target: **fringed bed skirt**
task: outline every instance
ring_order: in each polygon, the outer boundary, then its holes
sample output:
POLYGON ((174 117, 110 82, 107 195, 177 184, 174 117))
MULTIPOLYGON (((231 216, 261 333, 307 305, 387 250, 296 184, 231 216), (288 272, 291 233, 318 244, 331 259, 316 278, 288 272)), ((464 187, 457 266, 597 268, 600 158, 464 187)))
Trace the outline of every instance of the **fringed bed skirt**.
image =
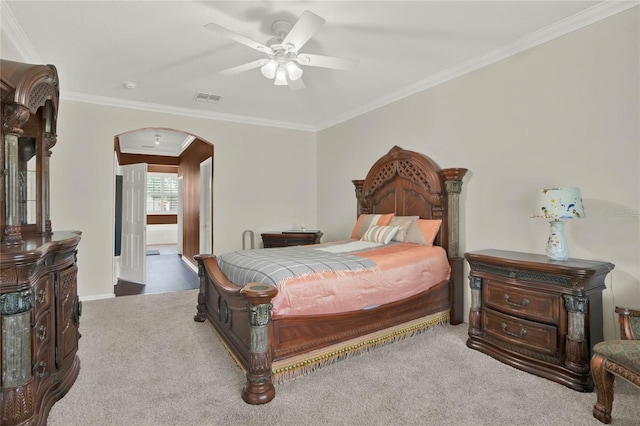
POLYGON ((373 350, 378 347, 404 339, 419 333, 436 325, 448 323, 449 319, 449 310, 424 317, 376 332, 304 354, 273 362, 272 367, 272 379, 274 383, 280 384, 308 374, 339 361, 373 350))
MULTIPOLYGON (((405 339, 437 325, 449 323, 449 310, 433 314, 363 336, 335 344, 331 346, 281 360, 272 363, 272 379, 275 384, 281 384, 294 379, 314 372, 333 363, 364 353, 371 351, 381 346, 405 339)), ((238 366, 244 371, 246 370, 223 340, 219 338, 238 366)), ((212 329, 218 334, 212 325, 212 329)))

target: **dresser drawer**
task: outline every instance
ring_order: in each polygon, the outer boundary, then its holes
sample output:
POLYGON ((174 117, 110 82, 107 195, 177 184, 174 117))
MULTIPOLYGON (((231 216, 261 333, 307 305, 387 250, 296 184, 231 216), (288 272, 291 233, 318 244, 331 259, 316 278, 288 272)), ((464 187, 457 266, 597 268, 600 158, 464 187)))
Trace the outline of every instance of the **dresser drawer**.
POLYGON ((54 327, 52 315, 50 310, 41 313, 39 316, 32 333, 32 346, 36 352, 43 347, 48 347, 51 341, 54 331, 54 327))
POLYGON ((488 309, 483 312, 483 329, 486 334, 507 343, 539 352, 550 355, 555 356, 557 349, 557 327, 534 322, 504 314, 488 309))
POLYGON ((51 274, 47 274, 39 279, 34 287, 34 298, 35 306, 34 313, 37 318, 40 314, 46 310, 51 306, 53 282, 53 277, 51 274))
POLYGON ((557 294, 553 294, 536 291, 535 289, 523 289, 508 285, 490 279, 484 281, 483 298, 483 305, 499 311, 520 317, 543 322, 555 325, 559 323, 561 296, 557 294))
POLYGON ((53 361, 52 348, 50 347, 46 347, 41 350, 37 355, 33 367, 33 375, 36 379, 38 388, 39 390, 44 383, 52 374, 54 365, 53 361))

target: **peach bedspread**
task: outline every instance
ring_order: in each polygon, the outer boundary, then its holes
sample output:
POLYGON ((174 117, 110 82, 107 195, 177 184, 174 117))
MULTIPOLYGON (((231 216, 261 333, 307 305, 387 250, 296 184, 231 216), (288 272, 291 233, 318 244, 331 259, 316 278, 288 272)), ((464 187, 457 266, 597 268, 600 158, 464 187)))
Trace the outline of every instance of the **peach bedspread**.
POLYGON ((330 314, 366 309, 403 299, 422 292, 448 279, 450 275, 450 266, 444 249, 437 246, 433 247, 408 243, 396 243, 357 253, 356 255, 372 259, 377 265, 377 269, 352 272, 326 272, 289 280, 278 284, 278 293, 273 301, 272 317, 330 314))

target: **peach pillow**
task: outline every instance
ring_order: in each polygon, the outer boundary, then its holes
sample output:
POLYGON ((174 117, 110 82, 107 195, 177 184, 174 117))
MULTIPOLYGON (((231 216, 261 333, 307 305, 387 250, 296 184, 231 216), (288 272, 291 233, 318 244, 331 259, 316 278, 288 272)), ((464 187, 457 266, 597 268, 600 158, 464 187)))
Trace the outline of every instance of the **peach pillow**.
POLYGON ((371 226, 379 225, 384 226, 389 225, 394 213, 388 214, 361 214, 358 219, 352 231, 351 238, 361 238, 371 226))
POLYGON ((434 241, 441 226, 442 220, 440 219, 417 219, 410 227, 405 238, 404 242, 421 244, 428 246, 432 246, 434 241))

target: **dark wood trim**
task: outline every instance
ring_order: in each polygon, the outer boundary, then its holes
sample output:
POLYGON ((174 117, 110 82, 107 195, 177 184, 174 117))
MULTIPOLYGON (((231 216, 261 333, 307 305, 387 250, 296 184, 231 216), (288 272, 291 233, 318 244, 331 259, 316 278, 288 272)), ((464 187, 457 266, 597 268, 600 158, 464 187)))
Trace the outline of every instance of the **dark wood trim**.
POLYGON ((199 238, 200 192, 200 163, 209 158, 214 156, 214 149, 212 145, 196 138, 182 154, 180 158, 179 175, 183 177, 183 256, 191 260, 195 263, 195 257, 199 252, 200 245, 199 238))
POLYGON ((172 224, 177 224, 177 214, 147 214, 147 225, 172 224))
POLYGON ((118 159, 118 163, 121 165, 137 164, 142 163, 146 163, 149 165, 160 165, 165 166, 170 165, 175 166, 179 166, 180 162, 180 158, 178 157, 151 155, 134 154, 126 153, 122 153, 118 150, 115 152, 119 153, 118 159))
POLYGON ((148 164, 147 171, 153 173, 173 173, 177 174, 178 172, 178 167, 177 165, 155 164, 148 164))

